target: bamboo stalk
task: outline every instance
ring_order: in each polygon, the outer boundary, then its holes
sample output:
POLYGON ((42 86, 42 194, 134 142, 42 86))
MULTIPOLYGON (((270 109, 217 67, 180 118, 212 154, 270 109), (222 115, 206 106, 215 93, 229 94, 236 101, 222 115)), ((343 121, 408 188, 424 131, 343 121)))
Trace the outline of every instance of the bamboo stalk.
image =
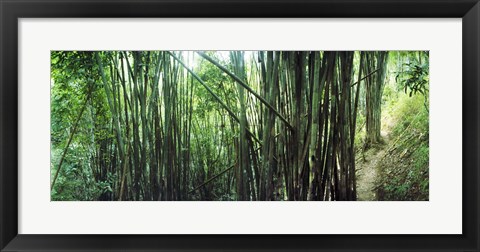
POLYGON ((292 125, 272 106, 262 97, 252 89, 246 84, 238 77, 232 73, 213 59, 204 53, 202 52, 197 52, 198 54, 219 68, 232 78, 238 83, 260 100, 263 104, 273 111, 287 126, 290 130, 294 129, 292 125))

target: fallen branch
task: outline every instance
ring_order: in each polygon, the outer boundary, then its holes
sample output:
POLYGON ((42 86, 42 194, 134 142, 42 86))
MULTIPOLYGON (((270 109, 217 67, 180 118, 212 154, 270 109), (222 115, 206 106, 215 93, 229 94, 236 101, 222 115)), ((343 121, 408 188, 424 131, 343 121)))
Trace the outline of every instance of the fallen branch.
POLYGON ((237 164, 234 164, 232 165, 228 168, 214 176, 203 183, 196 187, 187 193, 189 194, 194 192, 200 188, 206 185, 207 184, 220 176, 233 168, 237 164))
POLYGON ((361 81, 369 77, 378 71, 380 69, 377 69, 373 71, 366 75, 358 81, 352 84, 351 87, 352 87, 357 84, 361 81))

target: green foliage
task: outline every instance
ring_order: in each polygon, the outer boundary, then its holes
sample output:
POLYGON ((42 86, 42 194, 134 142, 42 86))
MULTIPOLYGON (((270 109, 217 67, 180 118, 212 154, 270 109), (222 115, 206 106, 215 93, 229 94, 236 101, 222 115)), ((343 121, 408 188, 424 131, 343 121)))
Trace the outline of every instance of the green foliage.
POLYGON ((357 153, 359 150, 359 148, 362 148, 364 144, 366 133, 365 125, 366 121, 366 119, 364 114, 358 114, 357 117, 357 131, 355 135, 354 144, 357 148, 357 153))
MULTIPOLYGON (((51 201, 87 200, 95 200, 99 197, 101 192, 98 187, 97 183, 92 178, 91 173, 87 170, 89 167, 89 162, 82 157, 84 152, 86 151, 80 148, 72 147, 72 150, 68 153, 73 153, 72 151, 76 151, 76 154, 67 154, 65 163, 62 167, 58 180, 55 186, 52 190, 51 197, 51 201)), ((57 150, 52 152, 52 160, 58 160, 58 156, 62 154, 57 150)), ((52 174, 57 171, 55 166, 52 170, 52 174)))
POLYGON ((428 112, 422 105, 424 97, 421 95, 415 95, 412 97, 408 97, 404 95, 399 98, 398 102, 394 105, 392 104, 393 107, 392 112, 396 117, 392 119, 395 121, 396 126, 393 130, 395 136, 399 136, 402 134, 413 133, 411 132, 405 132, 405 130, 416 132, 420 134, 428 134, 428 112))
POLYGON ((426 60, 422 63, 421 59, 424 54, 428 55, 428 52, 419 52, 419 58, 412 57, 413 60, 409 62, 403 64, 403 68, 399 73, 398 71, 395 79, 396 81, 404 91, 407 94, 411 97, 415 94, 419 94, 423 95, 424 99, 424 106, 428 109, 429 85, 429 60, 426 60))
POLYGON ((424 97, 418 94, 411 97, 404 95, 400 97, 398 102, 392 110, 395 116, 395 126, 392 131, 392 141, 388 148, 388 154, 379 166, 383 167, 381 178, 377 186, 380 199, 385 200, 429 200, 429 134, 428 111, 422 105, 424 97))
MULTIPOLYGON (((201 60, 201 63, 197 72, 200 77, 205 83, 209 87, 212 89, 215 94, 228 104, 236 102, 236 95, 235 86, 231 78, 217 67, 205 60, 201 60)), ((204 88, 197 84, 194 85, 197 85, 195 100, 197 101, 194 107, 196 115, 197 114, 204 118, 209 116, 218 110, 223 111, 223 110, 214 97, 204 88)), ((236 106, 229 106, 236 113, 238 110, 236 106)))
POLYGON ((405 63, 406 70, 402 71, 403 72, 397 74, 396 80, 403 88, 405 93, 408 93, 410 97, 414 94, 419 93, 423 95, 427 95, 428 89, 429 77, 428 72, 429 74, 429 65, 428 61, 425 63, 420 65, 419 63, 405 63))
POLYGON ((86 102, 91 105, 82 115, 78 123, 82 125, 74 136, 64 158, 60 172, 51 194, 52 200, 96 200, 102 192, 102 185, 95 181, 91 168, 91 160, 92 150, 88 147, 94 139, 108 139, 112 137, 111 131, 107 127, 111 117, 105 103, 106 98, 103 90, 96 80, 99 79, 97 67, 93 64, 93 52, 79 52, 75 51, 59 52, 53 51, 51 55, 51 162, 52 169, 51 174, 52 180, 58 168, 59 163, 73 129, 74 123, 79 115, 82 108, 86 102))

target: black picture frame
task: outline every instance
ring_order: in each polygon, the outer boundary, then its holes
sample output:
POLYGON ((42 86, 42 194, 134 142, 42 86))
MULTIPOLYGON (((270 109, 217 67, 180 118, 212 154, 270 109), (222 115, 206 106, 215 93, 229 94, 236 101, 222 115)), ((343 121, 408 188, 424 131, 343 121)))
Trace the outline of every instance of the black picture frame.
POLYGON ((245 0, 122 0, 116 1, 98 0, 0 0, 1 33, 0 46, 1 63, 0 68, 0 223, 0 251, 184 251, 188 250, 209 251, 300 251, 304 250, 315 251, 480 251, 479 226, 479 148, 479 101, 480 39, 480 5, 477 0, 245 0), (246 18, 263 17, 298 17, 302 18, 355 17, 383 18, 387 17, 404 18, 462 18, 463 99, 462 97, 463 135, 463 189, 462 199, 463 235, 24 235, 18 234, 18 173, 18 22, 19 18, 53 18, 55 17, 105 18, 192 17, 242 17, 246 18))

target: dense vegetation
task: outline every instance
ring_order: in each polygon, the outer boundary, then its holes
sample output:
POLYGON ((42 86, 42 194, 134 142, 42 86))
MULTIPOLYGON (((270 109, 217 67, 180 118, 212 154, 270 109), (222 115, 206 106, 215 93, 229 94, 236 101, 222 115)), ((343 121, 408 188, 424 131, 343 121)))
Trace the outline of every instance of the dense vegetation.
POLYGON ((391 141, 384 146, 386 151, 380 162, 380 175, 376 182, 376 188, 379 200, 429 200, 429 148, 428 91, 427 87, 428 83, 428 61, 404 64, 401 73, 397 78, 405 92, 399 94, 394 92, 390 92, 388 98, 388 104, 384 104, 387 109, 385 121, 391 121, 392 126, 391 141))
POLYGON ((428 52, 278 51, 215 51, 211 52, 171 51, 52 51, 51 57, 51 200, 228 200, 366 200, 356 191, 360 183, 369 183, 378 200, 428 200, 428 52), (378 171, 375 181, 368 181, 359 176, 356 167, 369 158, 379 159, 376 166, 364 167, 378 171), (380 149, 386 154, 379 156, 380 149))

